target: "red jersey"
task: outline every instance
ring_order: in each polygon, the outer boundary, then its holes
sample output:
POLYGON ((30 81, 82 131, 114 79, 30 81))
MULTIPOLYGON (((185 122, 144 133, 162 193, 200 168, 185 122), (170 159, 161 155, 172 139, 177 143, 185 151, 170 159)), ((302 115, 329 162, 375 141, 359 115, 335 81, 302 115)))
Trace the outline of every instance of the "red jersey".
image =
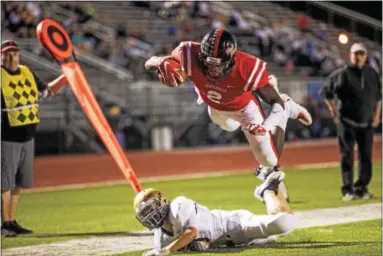
POLYGON ((266 62, 260 59, 240 51, 236 51, 235 56, 235 64, 230 74, 216 80, 209 79, 204 73, 198 65, 197 61, 200 51, 200 43, 190 42, 182 42, 172 53, 172 57, 181 63, 182 70, 186 72, 189 78, 194 84, 198 90, 201 98, 208 105, 217 110, 224 111, 237 111, 246 107, 253 98, 252 91, 264 87, 268 82, 268 71, 266 62))

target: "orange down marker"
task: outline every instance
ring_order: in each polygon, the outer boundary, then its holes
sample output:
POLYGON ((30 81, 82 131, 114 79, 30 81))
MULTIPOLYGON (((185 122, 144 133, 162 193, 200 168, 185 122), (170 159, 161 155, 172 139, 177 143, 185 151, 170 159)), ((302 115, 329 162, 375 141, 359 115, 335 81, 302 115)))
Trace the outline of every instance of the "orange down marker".
POLYGON ((71 40, 66 30, 58 23, 51 19, 45 19, 41 21, 37 27, 37 37, 42 45, 53 57, 59 64, 71 87, 71 88, 83 110, 116 163, 119 168, 129 182, 134 191, 137 193, 142 190, 142 186, 138 180, 135 173, 126 156, 125 153, 119 144, 97 101, 78 62, 76 60, 71 40))

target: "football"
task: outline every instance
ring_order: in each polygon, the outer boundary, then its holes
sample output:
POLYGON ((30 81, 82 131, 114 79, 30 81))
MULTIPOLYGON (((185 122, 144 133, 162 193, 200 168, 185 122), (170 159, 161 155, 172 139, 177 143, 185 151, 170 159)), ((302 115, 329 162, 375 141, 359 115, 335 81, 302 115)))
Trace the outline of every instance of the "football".
POLYGON ((175 79, 177 80, 177 83, 182 83, 184 80, 181 81, 178 77, 186 77, 186 72, 182 71, 182 69, 181 64, 177 61, 173 59, 169 59, 165 61, 168 63, 169 63, 169 68, 171 71, 171 73, 178 73, 179 75, 180 76, 175 75, 175 79))
POLYGON ((163 77, 159 79, 163 79, 163 83, 170 87, 176 87, 183 83, 186 77, 186 73, 182 71, 182 69, 181 64, 177 61, 173 59, 168 58, 168 59, 163 60, 159 66, 158 67, 158 72, 163 77))

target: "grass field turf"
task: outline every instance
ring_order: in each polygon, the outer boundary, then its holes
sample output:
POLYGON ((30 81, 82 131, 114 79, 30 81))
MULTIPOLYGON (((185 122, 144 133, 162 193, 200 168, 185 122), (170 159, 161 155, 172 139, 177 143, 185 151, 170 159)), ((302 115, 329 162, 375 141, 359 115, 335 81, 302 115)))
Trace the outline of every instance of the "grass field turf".
MULTIPOLYGON (((35 234, 22 237, 2 239, 2 248, 8 248, 81 238, 92 236, 101 236, 117 234, 142 230, 142 226, 138 223, 133 214, 132 203, 134 194, 128 185, 117 185, 119 186, 36 193, 23 195, 20 203, 19 220, 25 226, 34 230, 35 234)), ((152 183, 144 184, 144 187, 155 187, 164 191, 167 197, 171 199, 179 195, 185 195, 210 208, 233 209, 245 208, 255 213, 265 214, 265 206, 253 198, 253 188, 260 182, 250 173, 216 178, 210 178, 152 183)), ((294 210, 302 210, 360 204, 381 201, 381 165, 377 163, 374 167, 374 177, 370 186, 371 191, 377 196, 372 200, 368 201, 361 200, 343 203, 340 196, 340 173, 339 168, 333 168, 302 170, 295 171, 287 169, 286 181, 292 201, 291 205, 294 210)))
MULTIPOLYGON (((356 255, 375 256, 382 256, 381 231, 381 220, 374 220, 372 221, 365 221, 356 223, 330 226, 317 228, 313 228, 298 230, 285 237, 280 238, 277 243, 261 245, 253 249, 235 249, 223 251, 216 251, 212 253, 200 253, 176 254, 179 255, 194 255, 192 256, 203 255, 205 256, 210 255, 216 256, 223 255, 240 255, 253 256, 257 255, 264 256, 352 256, 356 255)), ((116 256, 141 256, 143 251, 126 253, 113 255, 116 256)))

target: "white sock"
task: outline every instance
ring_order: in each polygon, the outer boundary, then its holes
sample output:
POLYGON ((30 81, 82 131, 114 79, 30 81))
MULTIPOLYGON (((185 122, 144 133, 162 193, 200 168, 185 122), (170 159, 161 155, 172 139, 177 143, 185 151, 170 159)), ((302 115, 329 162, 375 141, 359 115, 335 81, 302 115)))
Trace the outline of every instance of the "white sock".
POLYGON ((288 194, 286 185, 285 185, 284 181, 281 181, 278 187, 278 191, 280 191, 285 199, 289 198, 288 197, 288 194))
POLYGON ((284 105, 287 118, 297 119, 296 118, 298 117, 300 110, 300 105, 299 105, 290 98, 285 101, 284 105))
POLYGON ((277 207, 276 203, 275 198, 276 195, 274 191, 270 190, 265 190, 263 194, 263 198, 266 205, 268 215, 269 214, 276 214, 277 212, 277 207))

